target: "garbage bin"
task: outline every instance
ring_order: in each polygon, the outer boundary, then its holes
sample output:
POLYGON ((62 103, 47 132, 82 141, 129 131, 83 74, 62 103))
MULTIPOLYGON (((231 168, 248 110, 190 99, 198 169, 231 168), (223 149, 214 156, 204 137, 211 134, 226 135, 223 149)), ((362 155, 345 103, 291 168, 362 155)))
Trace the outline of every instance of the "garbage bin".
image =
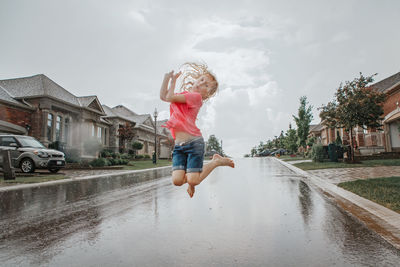
POLYGON ((328 155, 331 162, 338 162, 338 157, 337 148, 336 144, 332 143, 328 145, 328 155))

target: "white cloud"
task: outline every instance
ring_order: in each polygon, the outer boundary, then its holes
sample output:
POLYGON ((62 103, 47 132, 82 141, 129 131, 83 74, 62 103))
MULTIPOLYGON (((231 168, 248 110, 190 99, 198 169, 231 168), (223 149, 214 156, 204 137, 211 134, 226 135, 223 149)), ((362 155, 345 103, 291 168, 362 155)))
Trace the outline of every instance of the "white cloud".
POLYGON ((341 81, 350 80, 361 71, 367 74, 378 72, 380 80, 398 71, 400 36, 396 33, 400 23, 397 18, 399 3, 388 5, 367 1, 361 5, 354 1, 339 0, 330 2, 313 0, 297 1, 229 1, 225 0, 217 1, 205 0, 201 2, 172 0, 168 1, 149 1, 143 0, 110 2, 105 0, 80 2, 70 1, 61 7, 56 2, 48 0, 18 1, 5 0, 0 11, 0 27, 8 42, 0 42, 0 51, 7 51, 0 62, 0 78, 4 79, 44 73, 76 95, 97 95, 102 103, 110 106, 124 104, 139 113, 152 113, 156 106, 160 113, 160 120, 169 116, 168 104, 161 101, 158 96, 163 73, 188 61, 204 60, 216 74, 220 82, 220 93, 202 108, 198 124, 205 135, 214 134, 223 139, 226 152, 233 155, 241 155, 249 152, 251 147, 285 130, 297 111, 299 97, 306 94, 314 108, 330 99, 341 81), (381 42, 389 37, 391 42, 381 42))

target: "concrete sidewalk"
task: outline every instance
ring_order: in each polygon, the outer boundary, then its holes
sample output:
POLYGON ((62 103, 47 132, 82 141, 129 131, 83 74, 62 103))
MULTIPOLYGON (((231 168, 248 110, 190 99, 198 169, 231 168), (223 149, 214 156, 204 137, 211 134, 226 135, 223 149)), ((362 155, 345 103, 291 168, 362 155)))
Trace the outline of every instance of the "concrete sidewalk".
MULTIPOLYGON (((338 204, 338 206, 358 219, 366 225, 370 229, 374 231, 391 244, 398 249, 400 249, 400 214, 376 203, 361 197, 353 193, 339 187, 334 183, 339 181, 331 178, 327 173, 321 172, 322 176, 318 176, 312 173, 304 171, 288 163, 278 159, 275 159, 296 173, 304 177, 306 182, 308 182, 315 188, 320 191, 329 198, 338 204)), ((331 173, 335 170, 329 170, 331 173)))

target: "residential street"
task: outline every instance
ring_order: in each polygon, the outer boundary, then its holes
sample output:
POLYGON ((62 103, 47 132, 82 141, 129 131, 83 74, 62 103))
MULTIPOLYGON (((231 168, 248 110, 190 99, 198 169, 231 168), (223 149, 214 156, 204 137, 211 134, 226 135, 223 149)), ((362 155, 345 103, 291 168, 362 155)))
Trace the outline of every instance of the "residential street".
POLYGON ((301 180, 299 176, 276 160, 269 158, 236 159, 236 168, 218 168, 197 188, 193 199, 188 198, 185 187, 173 187, 170 177, 139 183, 121 181, 98 183, 94 187, 88 182, 55 185, 51 187, 20 190, 14 195, 8 192, 1 192, 0 221, 0 260, 4 266, 205 266, 396 266, 400 261, 400 252, 346 214, 301 180))

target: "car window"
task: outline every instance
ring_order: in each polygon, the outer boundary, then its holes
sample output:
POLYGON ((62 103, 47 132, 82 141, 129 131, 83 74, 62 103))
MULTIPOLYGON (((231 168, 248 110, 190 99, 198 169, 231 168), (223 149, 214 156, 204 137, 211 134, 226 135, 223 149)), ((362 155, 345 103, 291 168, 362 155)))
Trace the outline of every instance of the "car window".
POLYGON ((16 142, 15 138, 11 137, 0 137, 0 146, 10 146, 11 143, 16 143, 16 142))
POLYGON ((40 142, 33 138, 29 137, 18 137, 18 141, 21 143, 22 147, 26 147, 41 148, 45 148, 45 146, 40 143, 40 142))

